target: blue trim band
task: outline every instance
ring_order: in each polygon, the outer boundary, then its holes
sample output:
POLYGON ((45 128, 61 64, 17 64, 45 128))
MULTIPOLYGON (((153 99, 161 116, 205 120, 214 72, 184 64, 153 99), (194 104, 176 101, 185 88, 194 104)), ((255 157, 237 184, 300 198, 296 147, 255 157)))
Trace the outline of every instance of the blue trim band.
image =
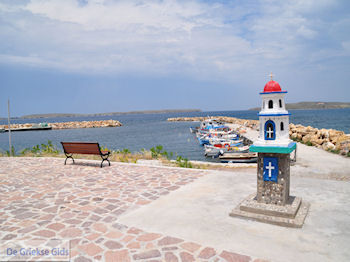
POLYGON ((290 113, 284 114, 279 113, 273 114, 262 114, 258 113, 258 116, 283 116, 292 115, 290 113))
POLYGON ((259 93, 260 95, 267 94, 283 93, 289 93, 286 91, 277 91, 273 92, 261 92, 259 93))

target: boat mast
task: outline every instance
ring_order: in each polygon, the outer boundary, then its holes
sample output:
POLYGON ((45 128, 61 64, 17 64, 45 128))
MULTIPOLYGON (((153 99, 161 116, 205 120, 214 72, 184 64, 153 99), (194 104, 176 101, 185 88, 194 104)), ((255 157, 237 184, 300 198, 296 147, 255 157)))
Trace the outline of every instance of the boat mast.
POLYGON ((11 134, 10 119, 10 102, 8 98, 8 125, 9 141, 9 155, 12 156, 12 149, 11 138, 11 134))

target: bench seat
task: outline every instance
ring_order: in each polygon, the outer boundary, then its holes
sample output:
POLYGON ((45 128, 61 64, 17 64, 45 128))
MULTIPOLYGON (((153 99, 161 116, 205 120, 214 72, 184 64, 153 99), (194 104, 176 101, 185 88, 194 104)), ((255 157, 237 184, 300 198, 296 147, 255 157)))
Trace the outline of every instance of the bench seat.
POLYGON ((110 167, 110 162, 108 159, 109 155, 110 157, 111 152, 107 150, 101 150, 99 143, 95 142, 61 142, 64 152, 65 156, 66 154, 65 165, 68 158, 70 158, 74 161, 72 162, 75 163, 73 158, 72 155, 75 154, 85 154, 96 155, 100 155, 102 159, 101 165, 100 165, 102 169, 103 164, 104 160, 108 162, 110 167))

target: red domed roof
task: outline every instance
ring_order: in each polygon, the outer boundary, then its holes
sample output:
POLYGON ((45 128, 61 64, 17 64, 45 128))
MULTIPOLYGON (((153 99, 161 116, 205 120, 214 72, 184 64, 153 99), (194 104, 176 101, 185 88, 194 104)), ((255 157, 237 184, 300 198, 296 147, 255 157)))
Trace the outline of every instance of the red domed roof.
POLYGON ((264 88, 264 93, 267 92, 280 92, 282 91, 280 86, 278 82, 271 80, 267 83, 266 84, 264 88))

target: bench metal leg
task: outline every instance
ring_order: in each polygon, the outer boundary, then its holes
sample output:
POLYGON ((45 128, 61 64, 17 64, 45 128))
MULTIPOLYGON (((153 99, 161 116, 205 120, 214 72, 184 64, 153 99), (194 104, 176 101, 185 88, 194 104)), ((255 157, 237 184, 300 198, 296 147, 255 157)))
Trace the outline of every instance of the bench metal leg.
POLYGON ((107 158, 105 158, 102 156, 101 156, 103 160, 102 161, 100 167, 102 168, 104 160, 105 162, 106 160, 109 164, 110 167, 110 161, 108 159, 109 155, 108 154, 107 158))
POLYGON ((66 156, 65 163, 64 163, 66 166, 66 162, 70 157, 73 161, 73 165, 75 163, 71 153, 69 156, 69 154, 65 154, 66 156))

